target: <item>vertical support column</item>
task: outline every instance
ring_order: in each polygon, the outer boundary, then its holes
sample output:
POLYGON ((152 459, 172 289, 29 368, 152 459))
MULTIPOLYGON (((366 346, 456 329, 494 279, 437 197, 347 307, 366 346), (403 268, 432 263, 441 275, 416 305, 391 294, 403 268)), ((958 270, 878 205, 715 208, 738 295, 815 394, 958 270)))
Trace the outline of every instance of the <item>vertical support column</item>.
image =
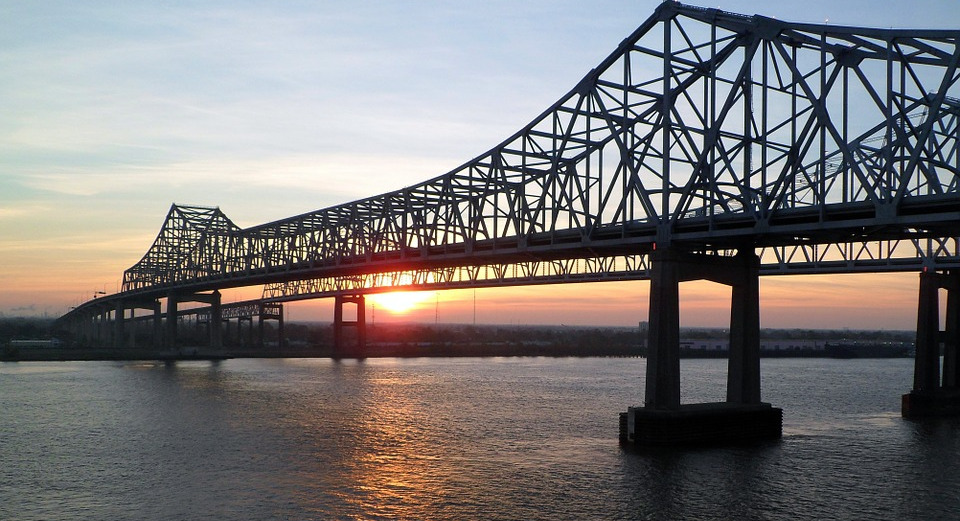
POLYGON ((222 303, 220 291, 214 291, 211 296, 210 307, 211 305, 210 315, 208 324, 209 334, 209 341, 211 349, 220 350, 223 348, 221 324, 222 320, 222 303))
POLYGON ((222 339, 223 345, 233 345, 233 341, 231 337, 230 330, 230 318, 223 318, 220 326, 222 329, 222 339))
POLYGON ((649 330, 647 354, 645 400, 645 408, 674 410, 680 407, 679 309, 679 260, 669 252, 661 251, 651 254, 651 282, 649 312, 649 330))
POLYGON ((104 336, 104 340, 101 344, 101 347, 113 346, 114 342, 114 329, 115 331, 113 315, 115 313, 110 309, 108 304, 104 304, 104 320, 103 324, 104 336))
POLYGON ((284 346, 284 312, 281 304, 278 315, 278 349, 282 349, 284 346))
POLYGON ((264 320, 265 306, 261 301, 258 305, 258 333, 257 346, 262 349, 265 347, 264 328, 264 320))
POLYGON ((178 297, 175 293, 171 292, 167 295, 166 332, 166 346, 172 349, 176 349, 177 345, 178 307, 178 297))
POLYGON ((746 245, 733 257, 693 253, 670 249, 651 252, 651 270, 649 340, 647 350, 646 391, 644 407, 631 407, 620 415, 620 441, 644 445, 670 445, 737 442, 780 438, 782 431, 782 410, 760 401, 759 329, 759 261, 752 246, 746 245), (732 287, 731 326, 731 340, 726 403, 714 404, 680 405, 679 316, 679 281, 708 280, 732 287))
POLYGON ((98 308, 95 309, 94 328, 94 344, 97 348, 102 346, 103 332, 102 333, 103 325, 103 319, 102 310, 98 308))
POLYGON ((237 344, 240 348, 244 347, 243 330, 242 326, 244 319, 242 316, 237 318, 237 344))
POLYGON ((93 335, 94 316, 86 312, 82 319, 83 321, 81 325, 82 332, 81 333, 81 342, 84 347, 89 347, 91 344, 91 339, 93 335))
POLYGON ((953 388, 960 387, 960 362, 958 362, 958 351, 960 351, 960 272, 954 270, 948 274, 946 314, 946 319, 944 341, 944 353, 942 387, 947 388, 953 388))
POLYGON ((114 338, 113 346, 116 348, 123 348, 126 346, 125 323, 125 308, 122 300, 117 300, 115 307, 114 338))
POLYGON ((111 310, 105 305, 101 310, 100 335, 100 340, 98 343, 98 347, 105 347, 112 345, 111 316, 111 310))
POLYGON ((209 338, 210 334, 209 324, 209 320, 202 320, 200 315, 193 315, 194 327, 194 335, 198 338, 203 338, 204 334, 209 338))
POLYGON ((960 375, 958 371, 958 337, 960 330, 960 280, 956 271, 945 274, 925 271, 920 276, 914 381, 913 390, 902 398, 902 415, 907 418, 917 418, 933 416, 960 416, 960 390, 957 386, 960 375), (946 331, 940 332, 939 289, 947 289, 946 331), (942 339, 944 344, 944 366, 942 385, 940 377, 940 344, 942 339))
POLYGON ((743 264, 742 280, 733 282, 731 292, 731 313, 727 392, 727 402, 743 404, 761 404, 760 367, 760 353, 759 258, 750 250, 740 250, 736 259, 743 264))
POLYGON ((163 344, 162 312, 161 302, 158 300, 153 301, 153 327, 152 344, 155 349, 159 349, 163 344))
POLYGON ((339 354, 342 350, 343 338, 343 311, 344 297, 339 295, 335 296, 334 311, 333 334, 334 346, 334 352, 339 354))
POLYGON ((920 282, 917 326, 914 383, 913 391, 933 391, 939 388, 940 381, 939 372, 939 274, 924 271, 920 276, 920 282))
POLYGON ((334 316, 334 351, 339 355, 352 354, 356 356, 361 356, 362 351, 366 344, 365 317, 365 297, 362 295, 341 295, 335 297, 334 316), (346 339, 343 331, 349 326, 355 329, 356 337, 355 353, 348 353, 346 349, 346 339), (356 319, 352 321, 345 321, 343 317, 343 310, 344 304, 352 303, 356 305, 356 319))
POLYGON ((95 308, 93 312, 93 316, 91 320, 91 326, 90 345, 96 347, 100 346, 101 334, 101 314, 100 310, 95 308))
POLYGON ((99 323, 99 311, 95 308, 93 308, 90 313, 88 324, 87 346, 91 347, 97 344, 99 337, 98 333, 99 323))
POLYGON ((365 297, 362 295, 358 295, 353 299, 357 306, 356 315, 357 313, 356 321, 357 337, 358 349, 362 351, 366 345, 365 309, 365 297))
POLYGON ((130 309, 130 314, 128 318, 131 322, 130 327, 126 328, 125 340, 125 345, 130 348, 135 348, 136 346, 137 323, 136 318, 136 307, 130 309))

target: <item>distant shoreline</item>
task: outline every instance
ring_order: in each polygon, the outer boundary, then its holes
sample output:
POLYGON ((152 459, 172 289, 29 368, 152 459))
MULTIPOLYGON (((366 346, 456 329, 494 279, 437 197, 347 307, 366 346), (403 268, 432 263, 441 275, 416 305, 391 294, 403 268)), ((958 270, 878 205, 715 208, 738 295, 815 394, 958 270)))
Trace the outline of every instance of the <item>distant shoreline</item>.
MULTIPOLYGON (((645 354, 641 348, 579 349, 563 348, 541 345, 537 346, 433 345, 392 345, 386 346, 373 344, 360 351, 336 353, 328 347, 298 347, 247 349, 227 349, 216 351, 198 347, 183 347, 177 351, 145 349, 83 348, 68 347, 20 349, 3 348, 0 352, 0 362, 100 361, 127 361, 144 360, 163 361, 216 360, 250 358, 317 358, 340 359, 375 358, 451 358, 474 357, 538 357, 571 358, 614 357, 643 358, 645 354)), ((911 354, 892 351, 878 353, 873 351, 863 353, 816 350, 782 351, 763 350, 760 358, 822 358, 845 359, 871 358, 875 359, 896 358, 911 358, 911 354)), ((680 350, 682 359, 727 359, 727 351, 688 350, 680 350)))
MULTIPOLYGON (((136 347, 117 348, 81 346, 68 336, 59 336, 52 328, 53 320, 0 318, 0 361, 167 360, 246 358, 344 358, 485 357, 643 357, 646 353, 645 322, 638 327, 434 324, 411 323, 367 324, 366 347, 360 352, 353 348, 335 352, 331 324, 319 322, 289 322, 284 325, 283 345, 278 347, 278 331, 272 326, 264 329, 264 347, 255 346, 260 337, 253 335, 223 334, 224 347, 219 350, 208 349, 208 338, 192 330, 183 330, 178 337, 179 349, 153 348, 153 338, 146 333, 130 339, 136 347)), ((760 333, 761 358, 888 358, 912 356, 913 331, 873 331, 764 328, 760 333)), ((684 358, 727 358, 729 332, 719 328, 682 328, 681 333, 680 356, 684 358)), ((355 337, 346 339, 348 343, 357 341, 355 337)))

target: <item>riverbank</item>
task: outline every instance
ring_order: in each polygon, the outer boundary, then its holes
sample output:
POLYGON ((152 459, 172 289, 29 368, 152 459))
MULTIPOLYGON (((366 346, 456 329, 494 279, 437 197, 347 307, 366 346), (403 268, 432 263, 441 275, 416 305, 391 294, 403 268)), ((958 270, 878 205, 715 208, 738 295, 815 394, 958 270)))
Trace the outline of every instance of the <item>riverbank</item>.
MULTIPOLYGON (((256 346, 256 338, 224 337, 225 346, 218 351, 206 347, 208 339, 196 330, 188 329, 178 334, 179 348, 113 348, 75 345, 69 337, 58 337, 51 328, 52 322, 39 319, 0 319, 0 361, 153 360, 253 358, 509 357, 520 356, 559 357, 645 357, 645 324, 635 327, 543 326, 501 325, 427 324, 368 324, 366 347, 335 351, 331 324, 322 322, 293 322, 285 324, 282 344, 278 342, 278 332, 269 325, 264 333, 265 346, 256 346)), ((890 358, 911 356, 914 332, 793 329, 763 329, 761 333, 761 356, 765 358, 890 358)), ((681 358, 727 358, 729 332, 723 329, 686 328, 681 331, 681 358)), ((136 346, 153 345, 152 337, 140 335, 133 339, 136 346)))

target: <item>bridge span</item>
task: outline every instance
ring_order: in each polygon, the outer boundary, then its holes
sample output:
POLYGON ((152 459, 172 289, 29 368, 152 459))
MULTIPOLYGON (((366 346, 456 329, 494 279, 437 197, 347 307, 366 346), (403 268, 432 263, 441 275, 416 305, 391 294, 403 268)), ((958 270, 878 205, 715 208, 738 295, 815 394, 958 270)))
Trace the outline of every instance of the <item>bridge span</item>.
MULTIPOLYGON (((512 136, 452 171, 410 187, 248 228, 239 228, 217 208, 173 205, 152 247, 124 274, 122 292, 84 303, 60 319, 61 325, 90 342, 91 322, 112 324, 114 343, 123 346, 125 315, 143 307, 161 324, 160 300, 166 300, 166 326, 157 327, 156 344, 176 348, 178 304, 191 301, 209 305, 212 318, 221 312, 219 289, 263 284, 263 302, 274 303, 306 298, 335 297, 335 332, 353 326, 362 332, 364 294, 397 289, 436 289, 615 280, 651 280, 645 404, 625 414, 623 436, 629 441, 646 442, 645 418, 662 414, 698 416, 679 404, 679 282, 706 279, 732 286, 731 338, 726 410, 777 411, 761 401, 759 358, 759 275, 908 271, 920 274, 915 389, 904 400, 904 414, 958 409, 960 285, 960 30, 877 29, 786 22, 758 15, 748 16, 665 1, 569 92, 512 136), (940 327, 939 290, 947 289, 947 323, 940 327), (360 309, 356 322, 343 322, 342 308, 353 303, 360 309)), ((729 434, 743 437, 766 430, 771 423, 729 434)), ((219 333, 211 332, 211 346, 219 347, 219 333)))

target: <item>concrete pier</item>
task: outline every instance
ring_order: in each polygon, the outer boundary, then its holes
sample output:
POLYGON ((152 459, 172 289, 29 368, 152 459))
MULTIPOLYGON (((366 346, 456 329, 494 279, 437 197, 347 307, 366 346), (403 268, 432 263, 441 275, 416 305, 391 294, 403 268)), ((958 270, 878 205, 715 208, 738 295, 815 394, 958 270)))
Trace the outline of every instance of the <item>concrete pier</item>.
POLYGON ((782 409, 773 407, 769 404, 741 404, 722 402, 684 405, 674 410, 658 410, 645 407, 630 407, 626 413, 620 413, 620 442, 644 446, 718 445, 723 444, 748 443, 779 438, 782 432, 782 409))
POLYGON ((180 303, 196 302, 210 305, 211 325, 208 330, 210 348, 215 351, 222 349, 222 341, 221 328, 217 325, 222 312, 221 293, 216 290, 210 293, 183 293, 169 292, 167 296, 166 331, 165 345, 167 349, 175 351, 179 348, 178 335, 178 326, 181 312, 177 309, 180 303))
POLYGON ((364 358, 363 353, 366 343, 365 298, 361 293, 356 295, 339 295, 335 297, 333 330, 334 336, 334 352, 336 358, 364 358), (355 320, 344 319, 344 306, 347 304, 355 305, 356 314, 355 320), (353 336, 347 333, 352 330, 353 336))
POLYGON ((960 345, 960 272, 954 271, 943 273, 924 271, 920 276, 914 379, 913 389, 902 397, 901 411, 904 418, 920 418, 940 416, 960 416, 960 365, 957 358, 960 345), (945 327, 940 329, 940 289, 947 291, 945 327), (943 356, 943 370, 941 375, 941 351, 943 356))
POLYGON ((644 407, 631 407, 620 416, 620 441, 640 445, 677 445, 737 442, 780 438, 782 430, 782 410, 761 401, 759 351, 759 260, 750 247, 744 247, 733 257, 697 254, 666 249, 651 253, 651 282, 645 396, 644 407), (726 402, 718 403, 680 405, 679 313, 679 282, 691 280, 707 280, 731 286, 730 356, 728 370, 726 402))
POLYGON ((960 416, 960 389, 941 389, 933 391, 913 391, 902 396, 901 408, 902 416, 911 419, 951 416, 960 416))

